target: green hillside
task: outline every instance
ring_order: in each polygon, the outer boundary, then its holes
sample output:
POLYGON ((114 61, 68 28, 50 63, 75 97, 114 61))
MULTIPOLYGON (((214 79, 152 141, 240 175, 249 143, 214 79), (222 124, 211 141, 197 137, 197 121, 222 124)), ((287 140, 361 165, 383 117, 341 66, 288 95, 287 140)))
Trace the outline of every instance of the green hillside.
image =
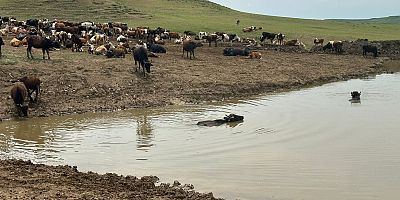
POLYGON ((389 24, 399 24, 400 26, 400 16, 390 16, 388 17, 377 18, 365 19, 334 19, 334 21, 341 22, 347 22, 364 23, 372 23, 389 24))
POLYGON ((182 32, 186 30, 199 31, 222 31, 232 33, 237 33, 243 37, 257 37, 261 35, 261 32, 245 33, 241 31, 243 27, 252 26, 263 27, 263 31, 274 32, 282 32, 286 34, 288 39, 293 39, 298 38, 307 44, 311 44, 313 38, 318 37, 328 40, 338 39, 343 40, 348 40, 360 38, 367 38, 371 40, 389 40, 400 39, 400 24, 378 23, 360 23, 345 21, 323 20, 310 20, 269 16, 245 13, 233 10, 205 0, 34 0, 24 0, 18 1, 4 0, 0 0, 0 15, 7 16, 14 16, 18 19, 37 18, 64 19, 80 21, 87 20, 93 20, 97 22, 119 21, 125 22, 134 27, 136 26, 165 27, 173 31, 177 31, 182 32), (242 22, 237 27, 235 23, 238 18, 242 22))

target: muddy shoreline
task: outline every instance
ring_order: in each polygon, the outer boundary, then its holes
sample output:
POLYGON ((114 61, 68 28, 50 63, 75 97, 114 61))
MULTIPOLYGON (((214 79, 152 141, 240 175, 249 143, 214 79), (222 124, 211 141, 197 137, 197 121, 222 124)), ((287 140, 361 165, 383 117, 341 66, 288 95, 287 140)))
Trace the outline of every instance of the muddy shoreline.
POLYGON ((0 160, 0 183, 3 187, 0 187, 0 199, 136 199, 140 200, 155 199, 159 200, 178 199, 211 200, 215 199, 212 193, 200 193, 195 191, 193 185, 187 184, 182 184, 177 181, 173 183, 158 183, 158 178, 154 176, 147 176, 139 178, 134 176, 125 176, 109 173, 101 175, 93 172, 79 172, 76 166, 51 166, 40 164, 34 164, 30 161, 14 160, 0 160))
POLYGON ((203 47, 196 49, 196 59, 192 60, 182 57, 181 46, 170 43, 166 45, 167 53, 151 59, 155 65, 152 69, 150 76, 145 78, 140 74, 136 72, 132 56, 128 54, 125 58, 116 58, 108 59, 104 56, 90 55, 85 52, 76 53, 65 49, 50 52, 51 60, 41 60, 41 50, 33 49, 34 60, 26 59, 26 47, 17 47, 3 46, 3 56, 0 61, 1 65, 0 74, 0 119, 6 119, 17 117, 16 110, 10 97, 10 91, 13 84, 10 80, 28 75, 38 76, 42 81, 41 93, 37 103, 30 103, 29 113, 30 117, 43 117, 85 113, 90 112, 105 112, 148 107, 160 107, 168 105, 191 103, 195 104, 213 101, 221 101, 232 98, 241 98, 278 91, 298 89, 305 87, 366 76, 386 72, 381 66, 384 58, 366 58, 356 55, 344 55, 289 52, 282 52, 271 50, 258 50, 264 57, 260 60, 254 60, 243 57, 227 57, 222 55, 223 47, 203 47))

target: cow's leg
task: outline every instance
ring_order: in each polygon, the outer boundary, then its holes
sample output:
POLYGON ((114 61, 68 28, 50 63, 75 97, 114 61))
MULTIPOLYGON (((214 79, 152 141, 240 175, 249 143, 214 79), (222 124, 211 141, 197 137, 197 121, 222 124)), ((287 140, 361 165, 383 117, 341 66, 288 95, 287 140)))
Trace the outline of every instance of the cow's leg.
POLYGON ((42 48, 43 57, 43 61, 45 58, 45 51, 47 50, 43 49, 42 48))
POLYGON ((35 90, 30 90, 29 88, 28 93, 28 95, 30 99, 31 103, 32 102, 34 101, 32 97, 33 96, 31 96, 34 91, 35 90))
POLYGON ((183 57, 184 57, 185 50, 183 50, 182 58, 183 57))
POLYGON ((2 55, 1 48, 1 44, 0 47, 0 58, 2 55))
POLYGON ((27 51, 27 56, 28 60, 30 57, 29 56, 29 52, 31 55, 31 48, 28 44, 27 51))

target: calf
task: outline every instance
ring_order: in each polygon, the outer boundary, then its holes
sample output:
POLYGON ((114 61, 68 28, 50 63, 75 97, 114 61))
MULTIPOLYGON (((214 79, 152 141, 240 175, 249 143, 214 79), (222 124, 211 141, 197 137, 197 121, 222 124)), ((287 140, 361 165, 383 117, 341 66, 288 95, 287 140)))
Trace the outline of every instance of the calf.
MULTIPOLYGON (((150 67, 154 65, 148 60, 148 53, 146 48, 142 46, 138 46, 131 52, 133 52, 134 62, 135 60, 135 65, 137 65, 137 61, 139 63, 138 67, 140 73, 140 69, 141 65, 143 69, 143 74, 144 78, 146 76, 146 72, 149 73, 150 73, 150 67)), ((137 72, 137 67, 136 70, 137 72)))
POLYGON ((265 32, 263 32, 261 37, 260 40, 262 42, 267 39, 268 40, 272 41, 271 42, 272 45, 273 41, 275 38, 277 34, 273 33, 265 32))
POLYGON ((254 51, 252 51, 249 56, 248 58, 251 59, 261 59, 262 58, 262 54, 258 52, 254 51))
POLYGON ((325 39, 321 39, 315 38, 314 41, 314 45, 319 45, 323 46, 324 40, 325 39))
POLYGON ((13 100, 15 105, 23 115, 23 116, 27 117, 28 115, 28 106, 25 101, 25 97, 26 97, 28 93, 26 88, 24 84, 19 82, 15 83, 11 90, 11 96, 13 100))
POLYGON ((40 86, 41 82, 39 78, 32 76, 26 76, 17 80, 21 82, 25 85, 25 86, 28 92, 28 96, 32 102, 35 101, 37 101, 38 95, 40 92, 40 86), (31 95, 32 95, 33 92, 35 92, 35 99, 33 99, 31 95))
POLYGON ((246 47, 247 48, 242 49, 238 48, 225 48, 223 52, 223 55, 226 56, 249 56, 250 52, 250 49, 246 47))
POLYGON ((373 53, 374 57, 377 57, 378 55, 378 48, 376 46, 370 45, 364 45, 362 46, 363 52, 363 56, 367 56, 368 51, 369 52, 373 53))
POLYGON ((189 57, 188 53, 189 55, 190 53, 190 59, 192 59, 192 54, 194 59, 195 57, 194 50, 198 47, 200 47, 204 45, 200 42, 197 42, 197 43, 193 41, 184 41, 183 44, 183 52, 182 56, 183 58, 186 50, 187 56, 188 57, 189 57))
POLYGON ((285 37, 285 35, 281 33, 279 33, 276 35, 278 42, 279 45, 283 45, 283 41, 285 37))

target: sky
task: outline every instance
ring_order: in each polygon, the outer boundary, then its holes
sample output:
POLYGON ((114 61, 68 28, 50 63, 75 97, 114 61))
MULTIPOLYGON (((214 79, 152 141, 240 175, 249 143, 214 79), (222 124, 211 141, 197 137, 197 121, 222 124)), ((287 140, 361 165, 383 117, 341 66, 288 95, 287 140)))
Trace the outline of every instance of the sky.
POLYGON ((269 15, 290 17, 312 19, 362 19, 379 17, 394 16, 400 15, 400 0, 209 0, 211 1, 231 8, 237 10, 247 12, 269 15))

